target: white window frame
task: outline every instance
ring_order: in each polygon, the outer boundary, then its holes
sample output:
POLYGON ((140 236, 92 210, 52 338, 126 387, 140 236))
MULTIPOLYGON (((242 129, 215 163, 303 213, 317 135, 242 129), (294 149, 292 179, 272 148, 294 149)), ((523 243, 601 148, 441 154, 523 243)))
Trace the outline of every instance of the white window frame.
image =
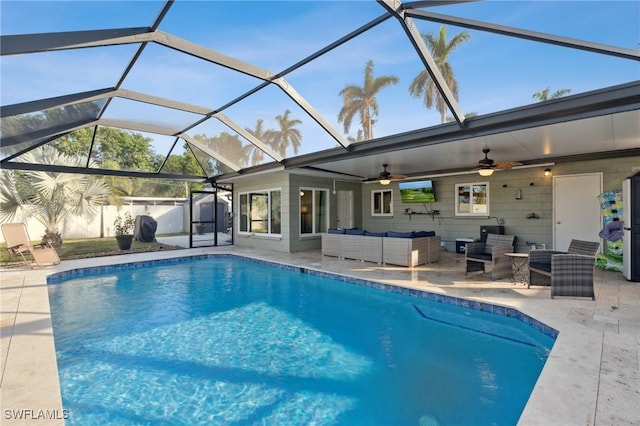
POLYGON ((311 226, 312 232, 303 233, 302 230, 302 195, 299 199, 299 233, 301 237, 319 236, 329 228, 330 199, 329 194, 329 189, 327 188, 299 187, 301 192, 311 192, 311 196, 312 202, 311 211, 305 213, 310 215, 312 221, 311 226), (324 230, 318 232, 318 225, 316 219, 316 193, 319 192, 325 192, 326 207, 325 205, 326 210, 324 216, 325 217, 324 230))
POLYGON ((388 217, 393 216, 393 190, 391 188, 387 189, 371 190, 371 216, 380 217, 388 217), (390 194, 389 212, 383 211, 384 207, 384 194, 386 193, 390 194), (381 211, 376 213, 375 205, 376 196, 380 197, 380 201, 381 211))
POLYGON ((463 183, 455 184, 455 192, 454 196, 455 204, 455 216, 472 217, 490 217, 490 187, 489 182, 474 182, 472 183, 463 183), (485 186, 485 204, 477 203, 477 196, 474 194, 480 194, 480 191, 475 191, 475 189, 482 186, 485 186), (462 197, 469 201, 463 204, 468 204, 468 208, 461 208, 462 197), (486 206, 485 210, 480 206, 486 206))
MULTIPOLYGON (((282 233, 282 224, 281 227, 281 231, 277 233, 272 232, 272 193, 276 192, 280 192, 280 216, 282 219, 282 195, 283 193, 282 188, 270 188, 266 189, 257 189, 241 192, 238 193, 238 207, 237 205, 238 216, 237 227, 239 235, 251 235, 270 236, 281 237, 282 233), (246 231, 242 231, 241 222, 243 217, 243 213, 241 209, 242 204, 241 201, 243 195, 246 195, 250 201, 252 194, 263 194, 267 192, 267 233, 248 230, 246 231)), ((250 223, 251 221, 250 214, 247 214, 247 229, 250 229, 250 223)))

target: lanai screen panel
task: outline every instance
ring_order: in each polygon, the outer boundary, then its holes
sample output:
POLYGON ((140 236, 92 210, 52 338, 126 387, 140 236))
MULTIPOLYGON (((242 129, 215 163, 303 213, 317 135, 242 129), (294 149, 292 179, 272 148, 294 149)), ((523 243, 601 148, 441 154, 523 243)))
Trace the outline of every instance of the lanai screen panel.
POLYGON ((135 117, 135 123, 146 126, 156 126, 160 128, 165 129, 172 134, 176 134, 189 125, 203 118, 203 115, 196 114, 152 104, 126 99, 116 98, 111 101, 108 109, 104 113, 102 118, 106 120, 128 121, 132 121, 132 117, 135 117))
MULTIPOLYGON (((563 96, 585 92, 638 79, 640 69, 637 61, 581 50, 452 25, 446 25, 446 41, 465 33, 468 38, 449 52, 448 59, 457 83, 460 107, 466 113, 482 115, 531 104, 541 100, 537 94, 551 98, 557 91, 561 91, 563 96)), ((414 19, 414 23, 421 33, 438 35, 443 24, 414 19)), ((522 16, 515 24, 525 26, 532 17, 530 13, 522 16)), ((481 15, 485 22, 496 23, 496 16, 481 15)), ((550 34, 558 32, 556 27, 550 34)))
POLYGON ((261 80, 167 47, 151 43, 144 50, 136 64, 123 83, 123 88, 132 90, 207 108, 212 111, 231 101, 260 84, 261 80))
POLYGON ((2 56, 1 91, 1 99, 2 105, 9 105, 93 90, 114 87, 135 52, 137 46, 127 45, 123 46, 112 46, 6 56, 2 56))
POLYGON ((288 76, 288 80, 346 138, 352 142, 359 142, 437 124, 440 117, 430 117, 421 100, 411 96, 409 90, 412 79, 425 68, 397 19, 388 19, 293 72, 288 76), (367 137, 359 110, 352 117, 350 127, 345 131, 344 120, 339 121, 339 115, 345 104, 345 99, 340 93, 348 87, 354 87, 363 94, 353 98, 357 102, 374 102, 377 106, 377 115, 372 115, 372 137, 367 137), (367 89, 366 84, 379 85, 385 80, 389 82, 376 89, 367 89), (365 83, 365 74, 370 62, 370 83, 365 83))
POLYGON ((383 8, 374 1, 203 1, 182 2, 178 1, 172 7, 170 12, 160 25, 160 29, 274 73, 278 73, 351 32, 385 12, 383 8))

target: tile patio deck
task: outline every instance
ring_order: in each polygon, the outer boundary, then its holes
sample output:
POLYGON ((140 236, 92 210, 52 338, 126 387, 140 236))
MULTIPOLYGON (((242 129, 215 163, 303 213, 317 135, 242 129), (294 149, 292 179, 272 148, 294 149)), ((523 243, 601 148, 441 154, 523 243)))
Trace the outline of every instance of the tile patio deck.
POLYGON ((46 283, 46 276, 54 272, 87 267, 209 253, 231 253, 315 269, 458 297, 513 307, 547 324, 561 332, 519 422, 524 425, 640 425, 640 291, 640 283, 627 282, 619 273, 597 270, 595 285, 596 300, 562 298, 551 300, 549 287, 525 287, 506 280, 492 281, 485 275, 464 275, 464 256, 444 251, 441 262, 414 268, 386 266, 321 256, 319 251, 288 254, 245 249, 229 246, 146 253, 67 261, 53 267, 31 270, 1 269, 0 358, 2 372, 0 387, 2 424, 62 424, 63 420, 37 418, 44 416, 63 417, 46 283), (21 420, 15 418, 18 413, 26 414, 30 418, 21 420))

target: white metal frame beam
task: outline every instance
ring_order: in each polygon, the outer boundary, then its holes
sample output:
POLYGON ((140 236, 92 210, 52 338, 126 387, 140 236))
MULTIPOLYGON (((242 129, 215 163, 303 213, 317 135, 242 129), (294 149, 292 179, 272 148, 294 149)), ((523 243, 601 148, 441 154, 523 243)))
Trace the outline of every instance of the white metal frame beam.
POLYGON ((397 18, 426 68, 434 83, 457 123, 462 127, 465 120, 465 118, 456 100, 425 43, 420 33, 411 18, 407 16, 401 2, 394 0, 376 0, 380 4, 397 18))

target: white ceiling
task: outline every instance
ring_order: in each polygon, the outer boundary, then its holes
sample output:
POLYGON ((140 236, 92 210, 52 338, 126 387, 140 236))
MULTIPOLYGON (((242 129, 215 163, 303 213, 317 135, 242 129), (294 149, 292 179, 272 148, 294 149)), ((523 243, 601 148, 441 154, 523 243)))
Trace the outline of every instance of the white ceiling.
POLYGON ((556 160, 560 157, 578 156, 588 154, 600 155, 604 158, 611 155, 618 150, 640 149, 640 112, 636 110, 582 119, 489 135, 381 153, 347 158, 343 160, 316 163, 315 167, 333 172, 365 178, 376 177, 382 170, 382 164, 389 164, 388 170, 393 173, 415 176, 457 171, 473 170, 483 156, 482 149, 487 145, 491 150, 489 157, 496 161, 518 161, 527 164, 542 163, 556 160))

